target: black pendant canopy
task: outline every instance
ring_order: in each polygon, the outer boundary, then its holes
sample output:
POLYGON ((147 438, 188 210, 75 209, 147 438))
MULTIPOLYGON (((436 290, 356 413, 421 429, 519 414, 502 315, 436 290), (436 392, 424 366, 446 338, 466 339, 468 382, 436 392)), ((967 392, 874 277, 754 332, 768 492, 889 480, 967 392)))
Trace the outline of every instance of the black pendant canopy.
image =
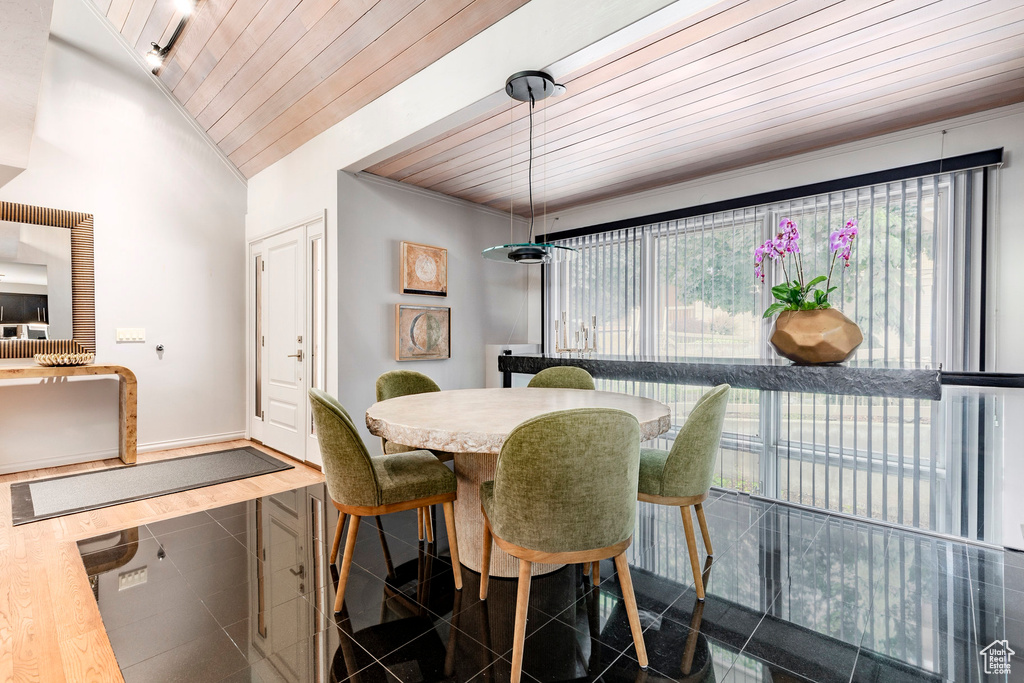
POLYGON ((482 255, 487 259, 527 265, 549 263, 563 256, 567 256, 576 250, 568 247, 550 244, 537 244, 532 242, 535 217, 532 190, 533 146, 533 108, 536 102, 553 95, 562 95, 565 91, 565 87, 555 83, 550 75, 542 71, 522 71, 508 77, 504 89, 510 98, 530 104, 529 155, 528 178, 530 198, 530 227, 528 241, 524 243, 512 243, 493 247, 483 250, 482 255))
POLYGON ((542 100, 552 95, 559 95, 565 92, 564 86, 556 84, 550 75, 542 71, 528 71, 519 72, 509 77, 506 82, 505 89, 508 96, 516 100, 524 102, 534 102, 542 100))

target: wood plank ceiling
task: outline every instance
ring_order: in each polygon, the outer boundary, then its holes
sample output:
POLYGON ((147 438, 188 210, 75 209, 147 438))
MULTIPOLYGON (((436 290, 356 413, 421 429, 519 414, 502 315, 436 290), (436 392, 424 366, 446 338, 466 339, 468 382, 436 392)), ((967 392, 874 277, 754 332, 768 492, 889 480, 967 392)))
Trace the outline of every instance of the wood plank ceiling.
MULTIPOLYGON (((528 0, 200 0, 158 76, 247 178, 252 176, 353 113, 524 4, 528 0)), ((181 0, 92 0, 127 41, 142 55, 149 51, 152 42, 165 46, 181 18, 181 0)))
MULTIPOLYGON (((700 15, 573 74, 555 74, 568 88, 567 95, 538 103, 536 113, 535 199, 550 212, 1024 100, 1024 1, 1015 0, 725 0, 700 15)), ((527 104, 510 103, 367 169, 373 173, 504 210, 510 208, 510 194, 516 214, 527 213, 527 104)))

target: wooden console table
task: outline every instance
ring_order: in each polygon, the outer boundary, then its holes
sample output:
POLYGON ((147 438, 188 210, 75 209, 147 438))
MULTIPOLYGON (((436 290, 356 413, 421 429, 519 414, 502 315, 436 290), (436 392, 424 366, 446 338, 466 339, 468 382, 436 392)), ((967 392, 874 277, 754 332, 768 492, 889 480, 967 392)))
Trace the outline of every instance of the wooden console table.
POLYGON ((0 379, 22 379, 62 377, 117 375, 119 379, 120 396, 119 405, 119 457, 126 465, 135 465, 137 456, 137 381, 133 372, 123 366, 111 365, 93 365, 58 367, 45 367, 34 364, 17 365, 0 365, 0 379))

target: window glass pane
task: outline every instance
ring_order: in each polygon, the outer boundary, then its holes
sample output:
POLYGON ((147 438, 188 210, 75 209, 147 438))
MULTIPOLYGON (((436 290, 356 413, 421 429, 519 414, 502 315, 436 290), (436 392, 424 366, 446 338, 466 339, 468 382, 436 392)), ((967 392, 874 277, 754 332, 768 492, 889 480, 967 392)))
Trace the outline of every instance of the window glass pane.
MULTIPOLYGON (((580 251, 573 259, 546 267, 546 352, 580 347, 581 326, 596 327, 597 355, 627 355, 666 360, 765 361, 777 358, 769 344, 772 323, 761 316, 771 301, 770 286, 796 274, 771 264, 763 285, 753 278, 753 248, 775 234, 782 219, 794 220, 799 226, 803 280, 832 273, 827 285, 837 287, 829 301, 860 326, 865 337, 852 362, 893 367, 978 369, 980 331, 980 243, 982 170, 968 170, 812 196, 561 241, 580 251), (848 266, 829 251, 829 235, 853 219, 859 227, 848 266)), ((967 396, 944 402, 732 389, 714 485, 849 514, 957 534, 994 537, 995 528, 983 525, 984 489, 970 473, 993 456, 978 444, 985 439, 979 418, 1000 408, 967 396), (966 434, 961 440, 942 439, 946 433, 966 434)), ((649 445, 668 449, 704 387, 599 379, 597 388, 651 397, 671 406, 674 428, 649 445)))

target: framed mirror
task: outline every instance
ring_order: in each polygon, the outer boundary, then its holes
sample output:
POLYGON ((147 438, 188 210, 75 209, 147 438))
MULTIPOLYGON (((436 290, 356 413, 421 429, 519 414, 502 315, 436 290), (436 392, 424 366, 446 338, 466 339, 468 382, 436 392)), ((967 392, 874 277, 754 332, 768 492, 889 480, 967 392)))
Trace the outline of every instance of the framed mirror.
POLYGON ((38 353, 95 352, 94 262, 93 257, 93 216, 89 214, 0 201, 0 358, 29 358, 38 353))

